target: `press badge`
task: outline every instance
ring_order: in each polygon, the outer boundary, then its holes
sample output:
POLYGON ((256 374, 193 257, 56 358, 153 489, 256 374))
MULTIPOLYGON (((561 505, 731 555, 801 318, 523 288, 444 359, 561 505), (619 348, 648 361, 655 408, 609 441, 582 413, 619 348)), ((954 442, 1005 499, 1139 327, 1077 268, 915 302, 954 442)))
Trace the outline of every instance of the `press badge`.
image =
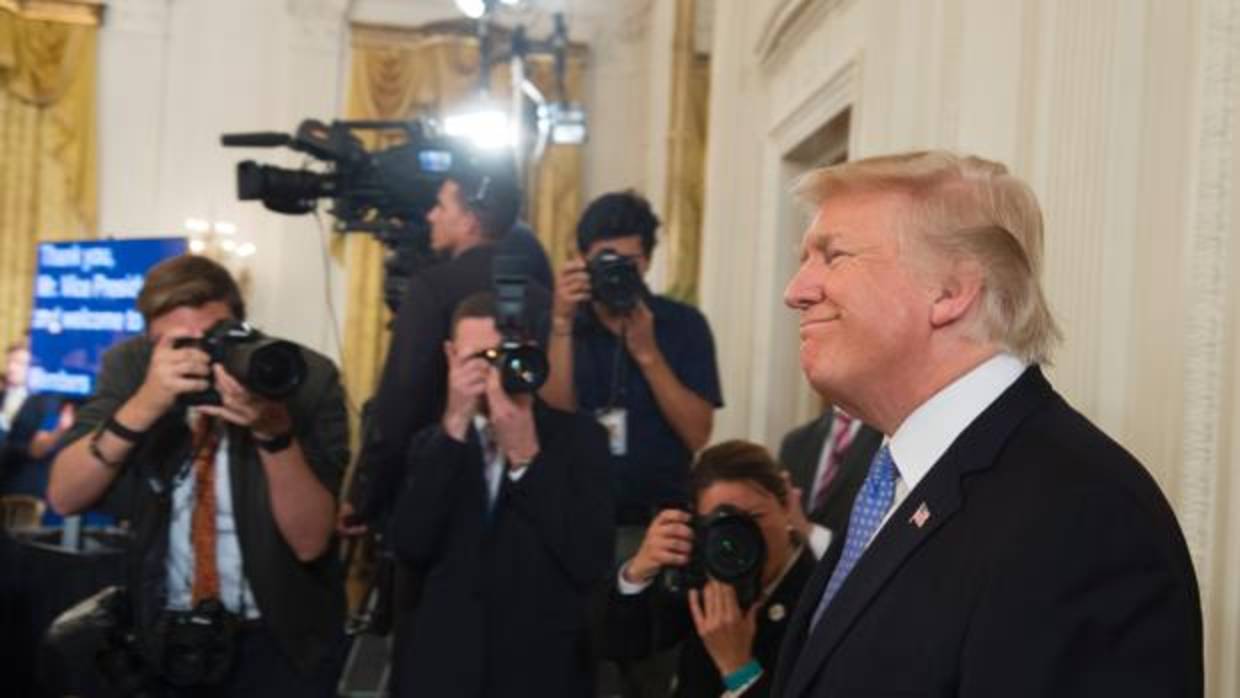
POLYGON ((601 409, 596 412, 596 419, 607 431, 609 439, 609 446, 612 456, 623 456, 627 454, 627 411, 622 408, 612 408, 610 409, 601 409))

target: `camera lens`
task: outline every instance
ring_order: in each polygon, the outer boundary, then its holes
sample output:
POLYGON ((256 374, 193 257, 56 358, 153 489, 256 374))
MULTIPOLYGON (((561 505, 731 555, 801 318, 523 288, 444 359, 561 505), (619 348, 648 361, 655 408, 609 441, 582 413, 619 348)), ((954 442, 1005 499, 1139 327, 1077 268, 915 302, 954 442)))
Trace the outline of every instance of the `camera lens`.
POLYGON ((299 348, 292 343, 280 340, 272 340, 257 344, 249 354, 247 364, 241 375, 242 381, 255 392, 271 398, 285 397, 294 391, 305 378, 307 368, 299 348))
POLYGON ((736 580, 751 574, 763 561, 765 545, 757 526, 749 518, 725 517, 714 521, 708 528, 704 544, 704 559, 706 567, 711 576, 724 581, 736 580))
POLYGON ((501 373, 501 380, 504 390, 509 394, 532 393, 545 384, 549 371, 549 365, 545 353, 535 346, 525 345, 513 347, 505 347, 499 359, 499 366, 501 373))

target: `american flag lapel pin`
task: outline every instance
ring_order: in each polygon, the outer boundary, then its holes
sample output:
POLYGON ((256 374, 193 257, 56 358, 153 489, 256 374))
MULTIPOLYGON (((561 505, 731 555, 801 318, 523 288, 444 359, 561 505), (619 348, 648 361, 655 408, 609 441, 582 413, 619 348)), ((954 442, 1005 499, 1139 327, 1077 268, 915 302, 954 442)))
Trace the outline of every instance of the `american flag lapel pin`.
POLYGON ((930 518, 931 513, 926 503, 922 502, 910 518, 909 522, 915 525, 919 528, 922 528, 930 518))

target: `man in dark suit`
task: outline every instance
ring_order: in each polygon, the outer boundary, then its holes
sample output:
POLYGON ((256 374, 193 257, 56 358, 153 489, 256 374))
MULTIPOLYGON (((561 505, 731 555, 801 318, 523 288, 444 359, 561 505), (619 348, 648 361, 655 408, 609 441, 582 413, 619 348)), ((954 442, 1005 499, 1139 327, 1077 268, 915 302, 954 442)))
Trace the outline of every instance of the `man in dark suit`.
POLYGON ((882 441, 882 433, 840 410, 833 408, 827 410, 820 416, 790 431, 782 440, 779 457, 788 472, 790 481, 801 496, 802 509, 807 515, 804 521, 796 522, 804 538, 814 547, 816 556, 822 558, 833 535, 845 529, 853 500, 866 474, 869 463, 882 441))
POLYGON ((804 237, 801 267, 788 286, 785 301, 800 313, 801 361, 810 383, 828 399, 887 435, 855 499, 844 536, 838 536, 801 596, 779 663, 774 694, 787 698, 865 695, 990 697, 1202 696, 1203 677, 1200 599, 1190 558, 1173 512, 1144 467, 1058 396, 1039 370, 1059 334, 1040 289, 1042 214, 1030 188, 997 163, 938 151, 874 158, 815 171, 798 189, 818 211, 804 237))
POLYGON ((396 655, 404 676, 395 695, 479 698, 494 696, 591 696, 594 685, 586 615, 589 593, 607 577, 613 553, 613 508, 609 485, 606 435, 601 426, 584 414, 557 411, 527 394, 505 395, 498 372, 480 353, 499 346, 493 296, 483 293, 464 300, 454 316, 452 339, 444 346, 449 365, 447 400, 440 421, 414 435, 408 458, 415 462, 394 512, 390 534, 396 554, 426 574, 413 609, 414 632, 396 655))

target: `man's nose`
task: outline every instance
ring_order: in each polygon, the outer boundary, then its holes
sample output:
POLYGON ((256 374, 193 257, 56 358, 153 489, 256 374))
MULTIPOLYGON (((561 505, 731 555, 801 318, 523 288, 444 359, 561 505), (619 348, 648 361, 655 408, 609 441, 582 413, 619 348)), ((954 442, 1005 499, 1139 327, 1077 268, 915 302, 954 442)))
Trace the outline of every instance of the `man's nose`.
POLYGON ((783 297, 785 305, 791 309, 796 310, 804 309, 818 300, 822 294, 814 292, 814 284, 810 283, 810 279, 804 266, 802 265, 789 281, 785 289, 783 297))

